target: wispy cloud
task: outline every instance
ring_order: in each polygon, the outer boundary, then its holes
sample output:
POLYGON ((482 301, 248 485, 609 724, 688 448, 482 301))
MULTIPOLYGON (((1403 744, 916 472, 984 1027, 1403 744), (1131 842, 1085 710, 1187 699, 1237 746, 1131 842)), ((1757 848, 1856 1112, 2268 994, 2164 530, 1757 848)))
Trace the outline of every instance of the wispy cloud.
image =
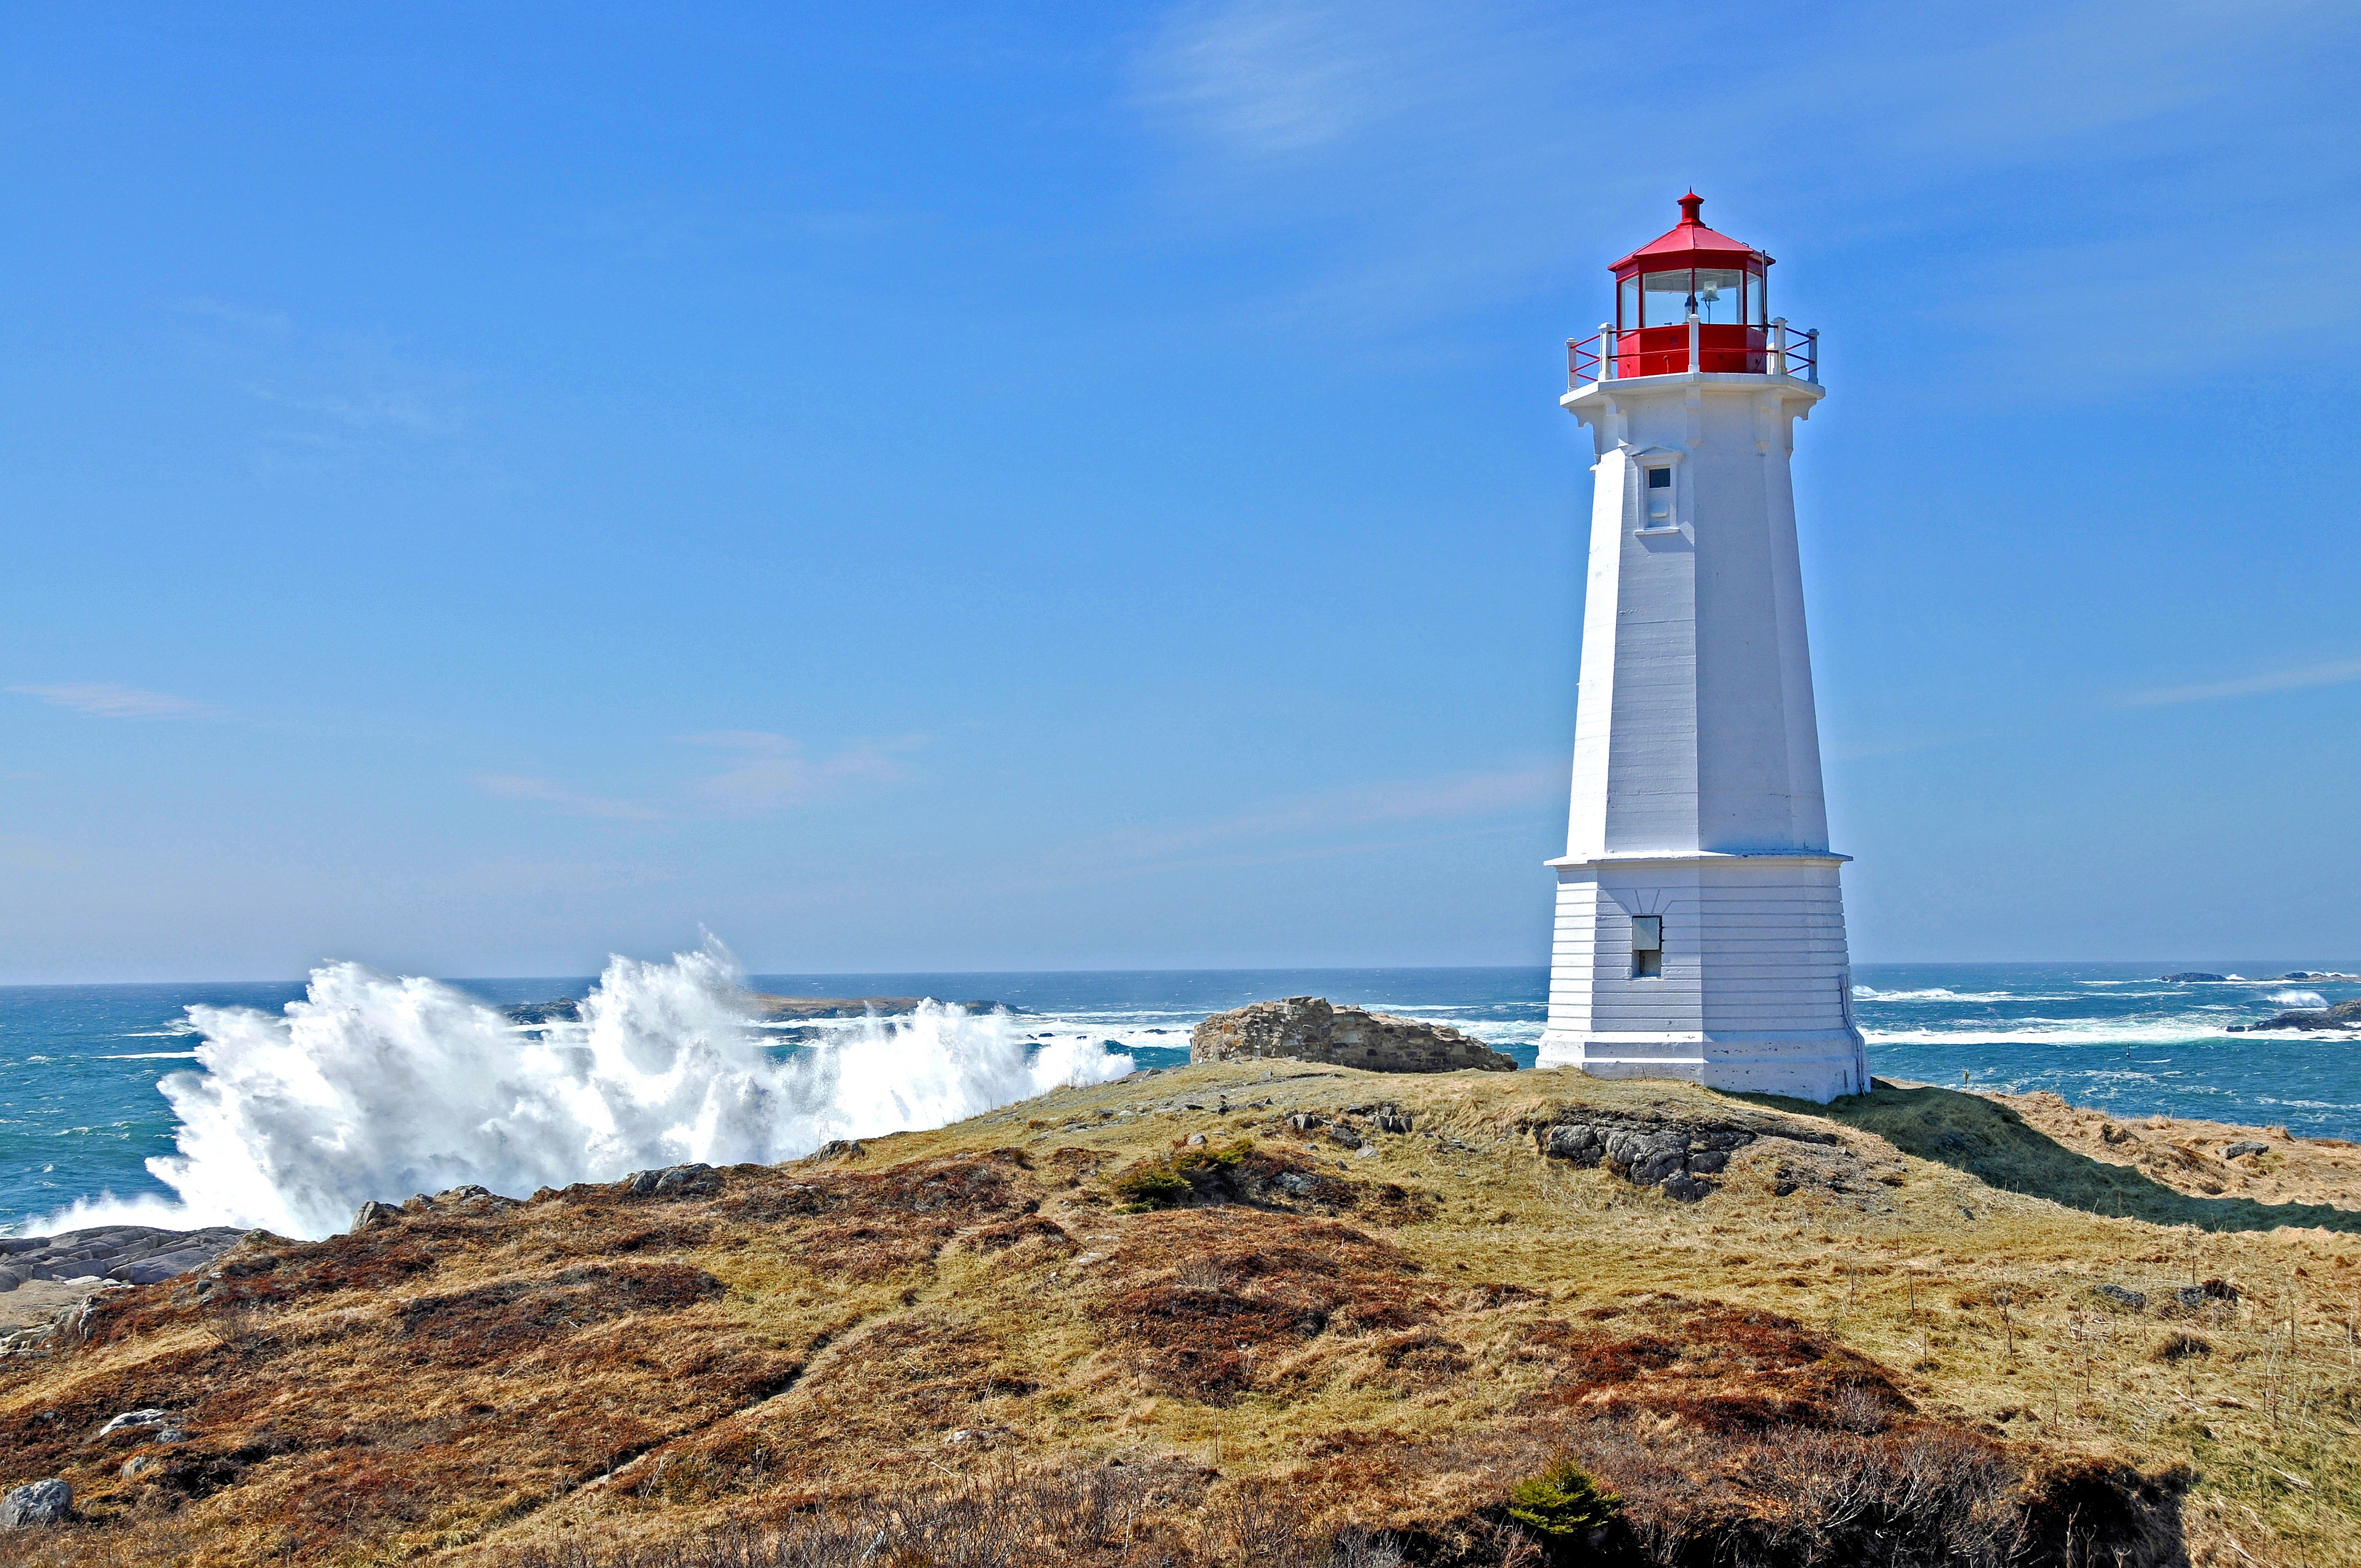
POLYGON ((642 802, 586 793, 543 777, 511 774, 478 774, 472 781, 478 789, 496 798, 542 804, 566 816, 619 821, 649 821, 661 819, 664 813, 642 802))
POLYGON ((72 683, 57 685, 11 686, 8 690, 56 706, 99 717, 137 719, 184 718, 220 717, 220 710, 211 705, 183 697, 104 683, 72 683))
POLYGON ((192 348, 216 367, 228 384, 266 411, 258 432, 266 464, 332 459, 421 439, 455 436, 469 421, 467 378, 410 358, 384 334, 321 330, 298 322, 280 311, 199 297, 179 302, 180 314, 202 327, 192 334, 192 348))
POLYGON ((807 803, 859 784, 892 784, 906 776, 889 752, 910 748, 915 740, 889 743, 860 742, 822 758, 807 757, 801 743, 786 736, 763 731, 728 730, 694 734, 682 738, 692 743, 736 752, 736 758, 720 773, 696 782, 692 791, 710 807, 733 815, 763 815, 807 803))
POLYGON ((2361 682, 2361 660, 2347 660, 2268 673, 2229 680, 2164 688, 2134 694, 2123 699, 2125 706, 2138 707, 2168 706, 2294 691, 2361 682))
MULTIPOLYGON (((1191 219, 1191 236, 1243 229, 1314 238, 1309 272, 1286 290, 1286 309, 1374 327, 1468 308, 1563 276, 1567 261, 1643 237, 1685 179, 1697 181, 1724 223, 1778 251, 1805 232, 1822 248, 1906 225, 1938 232, 1987 211, 1995 225, 2015 218, 2020 167, 2081 166, 2097 183, 2124 168, 2105 226, 2139 245, 2138 267, 2186 317, 2235 308, 2254 271, 2226 272, 2215 258, 2287 243, 2323 256, 2353 232, 2349 221, 2295 197, 2328 167, 2361 166, 2350 147, 2312 145, 2306 96, 2361 33, 2351 6, 2328 0, 2265 0, 2242 7, 2101 0, 2064 6, 1860 6, 1728 15, 1720 47, 1766 68, 1683 106, 1682 124, 1601 150, 1597 126, 1650 123, 1663 104, 1661 21, 1639 11, 1496 0, 1189 0, 1144 38, 1132 62, 1133 105, 1173 147, 1173 190, 1191 219), (2192 203, 2184 181, 2154 186, 2142 173, 2162 148, 2183 165, 2241 170, 2192 203), (2305 158, 2257 162, 2255 147, 2306 140, 2305 158), (1754 134, 1768 115, 1789 128, 1783 138, 1754 134)), ((1981 296, 1977 277, 1944 277, 1937 293, 1990 315, 2031 257, 1981 296)))

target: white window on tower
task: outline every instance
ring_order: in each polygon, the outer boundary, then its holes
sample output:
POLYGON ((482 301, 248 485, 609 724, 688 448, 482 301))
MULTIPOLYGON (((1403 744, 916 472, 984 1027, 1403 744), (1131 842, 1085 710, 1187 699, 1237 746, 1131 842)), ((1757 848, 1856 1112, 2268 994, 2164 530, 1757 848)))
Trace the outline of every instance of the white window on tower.
POLYGON ((1636 916, 1631 918, 1632 978, 1655 978, 1662 976, 1663 945, 1663 917, 1659 916, 1636 916))

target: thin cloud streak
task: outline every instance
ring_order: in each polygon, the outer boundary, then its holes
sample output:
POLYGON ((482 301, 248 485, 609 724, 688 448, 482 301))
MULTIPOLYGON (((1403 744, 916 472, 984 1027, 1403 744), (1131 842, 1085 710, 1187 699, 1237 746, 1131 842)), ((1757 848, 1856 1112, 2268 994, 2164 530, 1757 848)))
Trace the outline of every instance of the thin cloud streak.
POLYGON ((2172 687, 2135 694, 2125 698, 2124 706, 2135 707, 2159 707, 2310 689, 2361 682, 2361 660, 2350 660, 2268 673, 2231 680, 2172 687))
MULTIPOLYGON (((739 758, 722 772, 695 783, 691 791, 710 807, 735 816, 765 815, 814 801, 856 784, 898 784, 906 775, 884 746, 864 740, 817 761, 805 755, 801 743, 779 733, 728 729, 682 737, 687 742, 736 751, 739 758)), ((918 743, 913 739, 893 743, 891 749, 906 749, 918 743)))
POLYGON ((583 793, 545 778, 511 774, 478 774, 472 781, 478 789, 495 798, 545 805, 562 815, 612 821, 660 821, 664 814, 644 803, 583 793))
POLYGON ((28 685, 8 687, 11 692, 32 696, 43 702, 96 717, 134 719, 185 718, 219 717, 221 710, 210 705, 189 698, 104 683, 72 683, 57 685, 28 685))

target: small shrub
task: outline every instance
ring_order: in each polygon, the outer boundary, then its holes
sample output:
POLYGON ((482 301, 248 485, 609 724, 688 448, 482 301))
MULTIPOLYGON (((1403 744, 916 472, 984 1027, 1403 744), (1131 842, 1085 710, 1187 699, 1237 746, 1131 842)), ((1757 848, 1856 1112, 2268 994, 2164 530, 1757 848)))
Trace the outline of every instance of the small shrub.
POLYGON ((1594 1533, 1612 1521, 1622 1499, 1602 1489, 1588 1473, 1571 1459, 1561 1459, 1544 1473, 1519 1483, 1510 1494, 1508 1516, 1539 1538, 1555 1562, 1565 1562, 1590 1543, 1594 1533))
POLYGON ((1240 1165, 1252 1151, 1251 1140, 1242 1138, 1229 1145, 1184 1147, 1160 1158, 1138 1162, 1116 1177, 1111 1184, 1114 1193, 1136 1212, 1176 1206, 1189 1201, 1201 1186, 1211 1186, 1224 1172, 1240 1165))
POLYGON ((2213 1348, 2209 1341, 2199 1335, 2184 1332, 2170 1333, 2158 1342, 2149 1356, 2152 1361, 2169 1364, 2176 1363, 2196 1356, 2210 1356, 2213 1348))

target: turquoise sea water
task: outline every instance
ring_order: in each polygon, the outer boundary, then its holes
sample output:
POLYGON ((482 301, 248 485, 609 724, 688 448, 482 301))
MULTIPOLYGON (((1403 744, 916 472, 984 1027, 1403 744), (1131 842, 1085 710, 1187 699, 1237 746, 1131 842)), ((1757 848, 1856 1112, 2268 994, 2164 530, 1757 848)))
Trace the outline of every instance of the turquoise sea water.
MULTIPOLYGON (((2288 1127, 2300 1135, 2361 1138, 2361 1036, 2230 1035, 2227 1025, 2361 995, 2361 981, 2279 981, 2290 969, 2361 970, 2346 962, 1861 966, 1855 1005, 1878 1076, 2020 1091, 2042 1089, 2120 1114, 2162 1113, 2288 1127), (2166 984, 2158 973, 2195 968, 2237 978, 2166 984)), ((302 983, 0 988, 0 1226, 11 1227, 105 1190, 120 1198, 171 1196, 144 1162, 173 1152, 178 1122, 157 1085, 166 1073, 195 1071, 201 1036, 185 1011, 192 1005, 279 1010, 305 994, 302 983)), ((1127 1052, 1143 1067, 1185 1061, 1188 1031, 1208 1013, 1265 997, 1310 993, 1455 1025, 1531 1064, 1545 1015, 1545 974, 1531 969, 1396 970, 754 976, 756 990, 804 995, 917 995, 995 1001, 1016 1010, 1016 1027, 1043 1045, 1069 1039, 1127 1052)), ((456 989, 495 1005, 585 994, 594 981, 581 978, 451 981, 456 989)), ((784 1042, 771 1048, 785 1057, 805 1047, 784 1042)))

